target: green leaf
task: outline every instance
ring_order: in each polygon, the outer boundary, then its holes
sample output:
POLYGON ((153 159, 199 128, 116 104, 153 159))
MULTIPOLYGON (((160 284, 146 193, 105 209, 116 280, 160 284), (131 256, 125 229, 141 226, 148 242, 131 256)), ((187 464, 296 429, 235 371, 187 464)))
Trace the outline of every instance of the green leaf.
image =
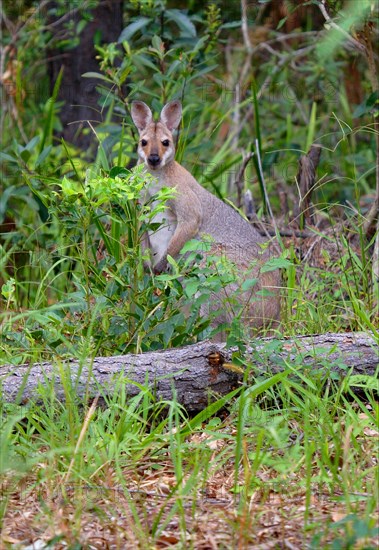
POLYGON ((37 143, 39 142, 40 138, 40 137, 38 134, 31 139, 25 147, 28 151, 32 151, 37 143))
POLYGON ((102 168, 106 171, 109 171, 110 169, 106 153, 105 152, 104 148, 101 142, 100 141, 98 148, 96 159, 96 163, 102 168))
POLYGON ((197 427, 202 425, 205 421, 209 420, 213 416, 236 396, 241 392, 242 386, 232 391, 223 397, 214 402, 209 405, 187 423, 181 433, 182 436, 185 436, 197 427))
POLYGON ((180 60, 177 59, 173 61, 169 67, 166 74, 167 74, 168 77, 172 75, 172 73, 174 73, 178 67, 180 67, 182 63, 180 60))
POLYGON ((50 145, 46 147, 38 157, 35 164, 35 168, 38 168, 44 161, 48 156, 50 153, 52 149, 52 145, 50 145))
POLYGON ((220 26, 220 29, 229 29, 240 28, 241 24, 241 22, 239 21, 233 21, 231 22, 225 23, 220 26))
POLYGON ((268 378, 258 382, 251 387, 247 388, 246 393, 250 398, 255 398, 276 384, 281 382, 288 376, 293 372, 291 368, 286 370, 278 373, 268 378))
POLYGON ((366 102, 366 105, 369 107, 373 107, 376 105, 377 108, 379 108, 378 101, 379 103, 379 91, 377 90, 376 90, 369 96, 366 102))
POLYGON ((281 19, 278 24, 276 30, 278 30, 283 27, 283 26, 287 20, 287 17, 285 17, 281 19))
POLYGON ((285 269, 292 266, 292 262, 287 259, 283 258, 273 258, 268 261, 265 264, 261 269, 261 273, 263 273, 273 271, 277 269, 285 269))
POLYGON ((64 176, 59 184, 62 190, 62 193, 66 196, 70 196, 77 195, 80 193, 80 189, 78 184, 77 183, 70 180, 65 176, 64 176))
POLYGON ((83 19, 81 20, 80 20, 76 28, 76 34, 79 35, 86 26, 87 25, 87 21, 83 19))
POLYGON ((10 300, 11 300, 15 292, 15 280, 11 277, 6 283, 2 285, 1 289, 1 293, 4 297, 5 299, 10 300))
POLYGON ((152 39, 152 45, 157 51, 160 54, 164 52, 164 45, 160 37, 156 35, 154 35, 152 39))
POLYGON ((186 283, 184 288, 186 296, 189 298, 190 298, 195 295, 199 288, 200 282, 199 280, 193 280, 186 283))
POLYGON ((197 54, 199 51, 209 43, 210 37, 209 35, 206 35, 198 39, 195 45, 191 51, 191 55, 197 54))
POLYGON ((188 81, 191 81, 198 78, 203 75, 207 74, 212 71, 216 68, 220 66, 216 64, 209 66, 202 69, 196 72, 188 81))
POLYGON ((130 38, 134 36, 134 34, 140 30, 148 25, 152 20, 152 18, 144 17, 139 17, 138 19, 123 29, 118 39, 118 43, 122 43, 122 42, 130 40, 130 38))
POLYGON ((317 103, 313 102, 311 110, 310 118, 308 126, 308 130, 307 134, 305 150, 308 152, 311 146, 314 141, 315 135, 316 123, 317 103))
POLYGON ((379 92, 375 90, 366 100, 356 107, 353 113, 353 118, 359 118, 365 115, 370 114, 375 114, 376 110, 378 113, 379 105, 379 92))
POLYGON ((108 82, 112 83, 113 81, 102 74, 101 73, 93 72, 87 72, 83 74, 80 76, 87 78, 95 78, 108 82))
POLYGON ((373 376, 365 375, 352 375, 347 378, 346 383, 349 387, 360 387, 373 390, 377 392, 379 391, 379 382, 377 378, 373 376))
POLYGON ((28 149, 23 149, 25 150, 21 151, 20 156, 25 163, 27 163, 31 155, 30 151, 26 150, 28 149))
POLYGON ((18 161, 17 159, 8 154, 1 152, 0 153, 0 160, 4 160, 5 161, 17 163, 18 161))
POLYGON ((196 37, 196 28, 188 16, 184 14, 181 10, 175 9, 169 9, 165 11, 166 18, 176 23, 183 33, 192 37, 196 37))
MULTIPOLYGON (((200 245, 198 240, 194 239, 191 239, 185 243, 181 250, 182 255, 183 254, 188 252, 197 251, 200 249, 200 245)), ((210 249, 210 247, 206 249, 210 249)), ((202 247, 202 242, 201 245, 202 247)))
POLYGON ((241 289, 242 291, 246 291, 252 288, 257 285, 258 280, 257 278, 253 278, 244 281, 241 286, 241 289))
POLYGON ((109 174, 109 177, 113 179, 117 176, 123 177, 122 176, 128 177, 129 175, 130 177, 131 172, 125 168, 120 166, 116 166, 112 168, 109 174))
POLYGON ((48 111, 43 131, 42 139, 40 145, 38 153, 40 155, 45 148, 46 140, 52 141, 54 114, 55 103, 57 99, 63 76, 64 67, 62 66, 58 74, 56 81, 54 85, 53 92, 48 104, 48 111))

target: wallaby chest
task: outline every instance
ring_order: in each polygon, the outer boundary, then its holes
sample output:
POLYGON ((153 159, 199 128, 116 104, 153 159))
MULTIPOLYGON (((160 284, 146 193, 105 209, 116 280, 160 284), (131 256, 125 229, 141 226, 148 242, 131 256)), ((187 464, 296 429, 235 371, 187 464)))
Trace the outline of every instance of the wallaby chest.
MULTIPOLYGON (((165 210, 157 213, 152 220, 152 224, 156 224, 160 226, 148 231, 148 239, 151 252, 153 266, 166 252, 170 241, 177 227, 177 217, 171 200, 166 205, 165 210)), ((169 183, 163 175, 158 173, 154 173, 155 180, 149 183, 146 190, 147 199, 153 198, 163 187, 170 187, 169 183)), ((159 204, 159 200, 153 200, 151 207, 154 210, 159 204)))

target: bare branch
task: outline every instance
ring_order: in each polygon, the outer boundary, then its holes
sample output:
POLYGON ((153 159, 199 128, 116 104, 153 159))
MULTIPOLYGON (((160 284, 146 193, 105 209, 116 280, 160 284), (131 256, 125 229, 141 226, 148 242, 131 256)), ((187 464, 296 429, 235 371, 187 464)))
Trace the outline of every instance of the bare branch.
POLYGON ((320 0, 322 1, 317 3, 317 4, 324 18, 329 25, 336 30, 340 31, 344 35, 348 42, 350 44, 356 49, 362 52, 362 53, 366 53, 366 49, 365 46, 355 39, 346 31, 337 24, 335 22, 330 16, 327 10, 326 5, 326 0, 320 0))
POLYGON ((305 227, 306 224, 314 225, 314 209, 311 201, 316 179, 316 170, 319 163, 321 152, 321 147, 314 143, 306 155, 302 155, 299 161, 299 170, 296 179, 299 190, 299 201, 294 208, 294 218, 300 221, 301 228, 305 227))
POLYGON ((244 176, 246 168, 254 153, 251 152, 245 153, 244 151, 242 163, 234 183, 237 189, 237 206, 240 208, 242 204, 242 194, 244 186, 244 176))

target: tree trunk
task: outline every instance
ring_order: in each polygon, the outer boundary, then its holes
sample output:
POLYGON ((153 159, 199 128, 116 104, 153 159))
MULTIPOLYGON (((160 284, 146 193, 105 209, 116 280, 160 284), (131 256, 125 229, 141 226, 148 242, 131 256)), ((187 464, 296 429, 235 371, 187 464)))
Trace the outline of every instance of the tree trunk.
MULTIPOLYGON (((64 69, 62 82, 57 100, 65 102, 60 112, 60 119, 63 127, 61 135, 65 140, 76 145, 86 151, 94 138, 93 133, 83 134, 83 128, 88 128, 87 119, 94 127, 105 118, 105 112, 101 112, 101 107, 99 103, 100 95, 96 89, 101 82, 97 79, 81 77, 85 72, 99 72, 99 63, 97 59, 94 44, 95 39, 102 45, 117 41, 123 27, 122 12, 123 0, 102 0, 90 11, 90 19, 80 34, 80 44, 73 48, 57 48, 48 52, 48 65, 50 81, 52 90, 62 65, 64 69)), ((81 18, 80 10, 73 8, 69 18, 64 18, 57 16, 58 21, 50 21, 50 25, 54 28, 55 37, 67 36, 67 28, 68 20, 76 27, 81 18)))
MULTIPOLYGON (((123 375, 128 395, 133 396, 140 392, 138 384, 150 387, 159 399, 172 400, 172 388, 175 387, 177 399, 188 411, 198 411, 206 407, 214 395, 225 395, 238 385, 241 375, 238 368, 230 365, 232 350, 226 349, 225 344, 217 344, 206 341, 186 347, 126 356, 100 357, 80 363, 73 360, 64 362, 65 373, 70 374, 73 388, 79 398, 89 399, 98 394, 111 395, 119 383, 119 377, 123 375)), ((343 375, 352 370, 353 374, 375 375, 379 364, 379 348, 372 336, 364 333, 346 333, 307 336, 278 340, 271 338, 257 340, 255 346, 247 350, 246 359, 251 365, 251 376, 281 372, 286 367, 282 360, 301 368, 302 373, 306 369, 318 369, 327 374, 329 370, 343 375)), ((4 366, 0 368, 0 381, 4 401, 25 403, 38 398, 37 386, 53 380, 56 394, 59 399, 64 400, 65 396, 61 380, 62 363, 45 363, 28 366, 4 366)))

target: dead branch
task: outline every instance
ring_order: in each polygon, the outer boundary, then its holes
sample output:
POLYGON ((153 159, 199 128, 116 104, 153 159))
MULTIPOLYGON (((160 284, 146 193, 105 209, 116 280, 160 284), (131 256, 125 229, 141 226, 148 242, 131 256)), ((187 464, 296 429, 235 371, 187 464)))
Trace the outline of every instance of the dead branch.
POLYGON ((321 151, 321 147, 317 144, 313 144, 306 155, 301 156, 299 160, 299 170, 296 179, 298 185, 300 198, 298 203, 294 207, 294 221, 299 224, 302 229, 307 225, 315 225, 314 214, 314 209, 312 203, 312 195, 315 185, 317 167, 320 159, 321 151))
MULTIPOLYGON (((141 392, 141 386, 148 386, 159 400, 172 400, 174 387, 177 400, 189 411, 201 411, 216 396, 225 395, 240 384, 241 373, 231 364, 233 351, 224 345, 205 341, 186 347, 133 355, 109 357, 97 357, 80 362, 76 360, 57 361, 52 363, 16 366, 4 366, 0 368, 0 381, 3 401, 24 404, 38 399, 38 386, 53 384, 57 398, 65 401, 65 393, 61 378, 64 370, 65 385, 70 377, 74 395, 82 400, 95 398, 99 393, 104 397, 113 395, 120 383, 125 385, 126 392, 132 397, 141 392)), ((246 352, 246 364, 250 365, 251 376, 281 372, 292 365, 295 373, 297 368, 304 374, 315 369, 327 377, 331 370, 344 376, 348 373, 374 375, 379 366, 379 346, 372 335, 363 333, 344 333, 307 336, 277 340, 277 345, 273 347, 273 338, 258 339, 246 352)))

